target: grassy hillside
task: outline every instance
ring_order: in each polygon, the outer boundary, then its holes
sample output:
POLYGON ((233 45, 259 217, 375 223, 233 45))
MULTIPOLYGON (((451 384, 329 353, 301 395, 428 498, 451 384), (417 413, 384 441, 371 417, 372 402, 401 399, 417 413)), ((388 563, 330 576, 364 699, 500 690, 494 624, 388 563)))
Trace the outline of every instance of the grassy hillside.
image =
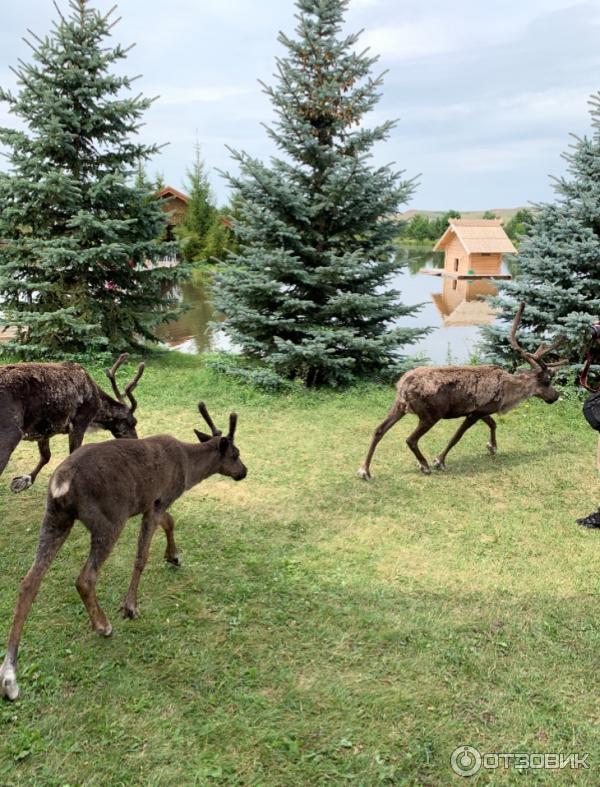
MULTIPOLYGON (((115 628, 111 640, 93 634, 73 583, 87 554, 88 535, 78 524, 46 578, 24 632, 20 664, 21 698, 16 704, 0 703, 0 785, 310 785, 450 785, 450 754, 459 745, 470 744, 485 752, 590 752, 591 771, 529 773, 534 783, 598 784, 600 745, 597 693, 600 583, 600 534, 576 527, 573 518, 591 509, 599 497, 594 434, 584 424, 577 401, 564 400, 550 407, 536 400, 499 419, 499 456, 486 454, 487 431, 481 424, 472 429, 449 457, 450 473, 422 477, 403 441, 415 425, 409 415, 383 440, 373 465, 375 479, 370 485, 355 477, 374 427, 384 416, 394 395, 391 388, 368 386, 342 393, 316 392, 270 395, 215 378, 197 358, 174 355, 150 363, 139 388, 141 434, 167 431, 188 440, 199 421, 195 403, 203 397, 219 425, 234 407, 240 413, 238 443, 250 473, 244 482, 211 478, 179 500, 173 508, 184 566, 177 570, 163 561, 164 539, 158 532, 140 591, 140 619, 123 621, 117 612, 130 578, 137 533, 131 521, 101 575, 98 595, 115 628)), ((32 465, 34 448, 22 443, 0 481, 0 620, 6 637, 18 583, 33 558, 49 469, 34 488, 16 497, 7 490, 10 477, 32 465)), ((421 443, 429 458, 445 444, 457 423, 439 424, 421 443)), ((474 783, 521 784, 523 777, 513 770, 476 776, 474 783)), ((53 467, 65 456, 66 439, 55 438, 53 467)))

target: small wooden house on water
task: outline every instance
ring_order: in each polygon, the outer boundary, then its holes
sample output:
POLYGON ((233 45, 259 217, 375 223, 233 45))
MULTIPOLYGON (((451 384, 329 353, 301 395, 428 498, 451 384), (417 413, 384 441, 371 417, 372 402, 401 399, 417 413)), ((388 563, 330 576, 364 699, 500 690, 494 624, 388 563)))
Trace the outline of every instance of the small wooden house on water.
POLYGON ((484 220, 450 219, 448 228, 434 247, 434 251, 444 251, 445 255, 443 271, 428 270, 423 272, 458 279, 476 277, 509 279, 510 275, 502 273, 503 254, 517 254, 516 249, 502 227, 500 219, 484 220))

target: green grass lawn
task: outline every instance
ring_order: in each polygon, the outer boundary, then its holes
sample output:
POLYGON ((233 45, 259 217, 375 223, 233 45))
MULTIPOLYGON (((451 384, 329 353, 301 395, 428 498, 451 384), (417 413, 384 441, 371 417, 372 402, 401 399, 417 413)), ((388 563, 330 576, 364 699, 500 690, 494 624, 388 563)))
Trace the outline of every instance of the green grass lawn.
MULTIPOLYGON (((192 440, 198 399, 205 399, 216 422, 224 427, 230 409, 239 411, 238 444, 250 474, 243 483, 215 476, 195 488, 173 506, 183 564, 179 570, 163 562, 164 536, 158 532, 140 589, 140 619, 123 621, 117 612, 131 575, 138 523, 131 520, 99 578, 98 595, 114 626, 113 637, 104 641, 94 634, 73 583, 88 552, 87 532, 77 524, 46 578, 24 631, 20 660, 20 700, 0 703, 0 785, 288 785, 355 784, 444 785, 461 782, 450 770, 450 753, 466 743, 486 752, 590 752, 589 771, 480 772, 472 783, 600 783, 598 676, 600 647, 600 534, 576 527, 574 517, 590 511, 600 498, 595 461, 596 440, 573 399, 548 406, 536 399, 499 420, 497 458, 486 454, 487 428, 477 424, 449 456, 450 473, 423 477, 404 443, 416 420, 409 415, 384 438, 375 457, 371 485, 355 477, 373 430, 392 404, 393 388, 371 386, 344 392, 267 394, 218 378, 194 358, 174 355, 150 362, 139 389, 140 436, 164 432, 192 440)), ((0 637, 6 638, 18 584, 33 558, 50 469, 43 471, 36 486, 17 497, 7 489, 11 477, 33 466, 36 446, 20 444, 0 481, 0 637)), ((445 444, 458 422, 440 423, 421 443, 429 459, 445 444)), ((53 469, 66 454, 66 438, 53 440, 53 469)), ((86 440, 108 438, 101 432, 86 440)))

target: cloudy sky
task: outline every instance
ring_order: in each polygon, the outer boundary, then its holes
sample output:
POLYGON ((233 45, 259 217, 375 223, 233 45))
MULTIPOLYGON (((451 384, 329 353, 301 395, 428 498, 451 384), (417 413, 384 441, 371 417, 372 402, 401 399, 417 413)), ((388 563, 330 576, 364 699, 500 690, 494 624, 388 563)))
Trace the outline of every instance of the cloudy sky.
MULTIPOLYGON (((420 184, 410 206, 425 209, 480 209, 510 207, 551 198, 549 175, 565 171, 560 153, 568 147, 570 133, 588 134, 590 126, 587 98, 600 89, 600 0, 500 0, 494 3, 472 0, 351 0, 347 29, 364 29, 362 42, 380 56, 381 69, 387 69, 384 96, 373 119, 398 118, 399 123, 390 141, 375 152, 378 162, 394 161, 411 176, 420 174, 420 184)), ((279 29, 290 33, 295 25, 293 0, 122 0, 118 11, 123 17, 113 34, 122 43, 136 42, 127 63, 128 74, 144 74, 138 84, 147 95, 161 95, 148 115, 144 135, 149 140, 170 143, 150 169, 163 173, 168 183, 181 189, 197 136, 220 202, 227 198, 227 188, 214 169, 231 169, 226 144, 265 159, 274 151, 260 123, 271 119, 270 107, 256 80, 271 82, 275 57, 283 53, 276 39, 279 29)), ((8 67, 31 55, 22 38, 28 28, 43 35, 56 15, 50 0, 0 0, 0 85, 13 88, 15 79, 8 67)), ((114 0, 95 0, 97 7, 107 10, 114 0)), ((12 123, 0 104, 0 124, 12 123)))

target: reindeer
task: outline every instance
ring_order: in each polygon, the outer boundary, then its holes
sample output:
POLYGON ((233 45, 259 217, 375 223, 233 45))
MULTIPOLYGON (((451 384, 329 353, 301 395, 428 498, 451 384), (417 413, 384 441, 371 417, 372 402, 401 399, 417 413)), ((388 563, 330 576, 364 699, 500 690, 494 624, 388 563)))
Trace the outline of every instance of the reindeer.
POLYGON ((10 487, 16 494, 32 486, 38 474, 51 458, 49 442, 53 435, 68 433, 70 454, 81 446, 87 428, 105 428, 117 438, 137 438, 135 412, 137 405, 133 392, 144 371, 144 364, 140 364, 134 377, 121 394, 116 381, 116 372, 129 356, 123 353, 106 373, 111 383, 116 400, 105 393, 79 364, 71 362, 57 363, 27 363, 8 365, 0 368, 0 475, 4 470, 12 453, 21 440, 37 442, 40 456, 38 463, 31 473, 13 478, 10 487), (125 396, 129 401, 129 406, 125 402, 125 396))
POLYGON ((420 367, 407 372, 397 383, 397 396, 388 416, 375 430, 365 461, 357 473, 362 479, 371 480, 370 464, 377 445, 388 430, 407 413, 413 413, 419 417, 418 426, 407 439, 407 444, 418 460, 421 472, 431 474, 429 464, 417 445, 419 441, 440 419, 452 419, 465 416, 465 419, 444 450, 434 461, 434 466, 441 471, 447 470, 445 462, 447 454, 459 441, 467 430, 480 420, 490 428, 490 439, 486 446, 492 455, 497 454, 496 423, 491 415, 495 413, 504 414, 535 395, 550 405, 560 397, 551 384, 556 370, 569 361, 565 360, 547 363, 542 358, 564 343, 562 337, 550 345, 541 344, 533 354, 525 351, 518 343, 516 335, 525 306, 522 302, 514 319, 510 336, 511 346, 532 366, 532 371, 519 370, 514 375, 494 365, 464 366, 420 367))
POLYGON ((231 412, 226 438, 215 426, 203 402, 197 407, 211 430, 211 435, 194 430, 200 444, 187 444, 165 434, 137 440, 114 440, 82 447, 61 463, 50 479, 45 513, 34 563, 22 582, 16 606, 5 659, 0 670, 0 695, 14 701, 19 693, 16 677, 17 656, 22 629, 44 575, 71 530, 76 518, 91 532, 90 554, 76 582, 76 587, 88 612, 93 628, 105 638, 112 634, 112 626, 98 603, 95 589, 98 572, 112 550, 128 519, 138 514, 143 515, 139 534, 137 552, 132 578, 121 608, 125 618, 137 618, 137 590, 148 556, 151 539, 157 527, 162 525, 167 535, 166 560, 180 566, 179 554, 174 539, 174 521, 167 509, 186 491, 216 473, 241 481, 247 476, 247 470, 234 443, 237 415, 231 412))

